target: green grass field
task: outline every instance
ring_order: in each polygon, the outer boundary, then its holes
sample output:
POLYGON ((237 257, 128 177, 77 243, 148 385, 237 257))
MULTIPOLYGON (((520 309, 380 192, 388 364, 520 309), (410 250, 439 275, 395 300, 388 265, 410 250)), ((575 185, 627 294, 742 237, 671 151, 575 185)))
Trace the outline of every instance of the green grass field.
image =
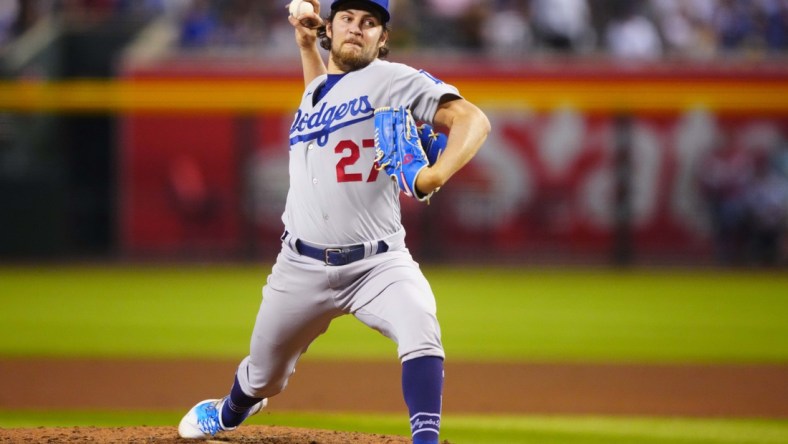
MULTIPOLYGON (((451 359, 527 361, 726 362, 788 362, 788 273, 700 272, 524 269, 425 268, 436 295, 447 353, 451 359)), ((236 357, 245 354, 268 266, 195 266, 191 267, 137 267, 0 268, 0 356, 89 356, 236 357)), ((312 346, 307 358, 344 359, 393 359, 395 345, 348 316, 333 322, 331 329, 312 346)))
MULTIPOLYGON (((429 267, 424 270, 436 293, 447 355, 455 360, 593 362, 788 363, 788 273, 718 271, 437 268, 429 267)), ((268 266, 205 266, 157 267, 0 267, 0 356, 163 357, 237 358, 245 354, 268 266)), ((550 417, 517 416, 455 417, 448 412, 444 420, 445 439, 461 443, 788 443, 788 421, 722 420, 662 418, 550 417)), ((348 317, 336 321, 328 333, 316 342, 305 359, 395 359, 395 345, 348 317)), ((176 423, 182 412, 4 412, 0 412, 0 427, 43 425, 168 425, 176 423)), ((384 433, 405 434, 400 416, 318 415, 300 412, 289 415, 263 415, 252 422, 384 433)))

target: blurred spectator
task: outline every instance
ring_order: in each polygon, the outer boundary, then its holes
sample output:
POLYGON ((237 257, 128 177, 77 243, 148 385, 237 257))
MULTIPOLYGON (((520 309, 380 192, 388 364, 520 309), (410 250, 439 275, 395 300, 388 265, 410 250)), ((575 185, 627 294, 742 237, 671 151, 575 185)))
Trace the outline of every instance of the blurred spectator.
POLYGON ((60 13, 65 20, 71 23, 97 23, 102 22, 111 18, 115 15, 118 4, 116 0, 60 0, 59 4, 60 13))
POLYGON ((788 36, 788 3, 784 0, 756 0, 752 1, 736 0, 721 0, 715 13, 714 20, 715 30, 718 36, 720 49, 727 54, 742 53, 784 51, 786 47, 788 36))
POLYGON ((722 264, 730 265, 743 263, 745 257, 746 227, 746 210, 745 201, 747 187, 753 177, 751 157, 743 148, 728 140, 722 140, 718 146, 710 151, 700 163, 698 173, 701 190, 707 204, 713 232, 716 258, 722 264))
POLYGON ((756 158, 752 180, 748 185, 745 197, 747 215, 748 243, 750 259, 757 265, 775 266, 780 262, 781 258, 782 239, 785 232, 788 219, 788 178, 779 174, 768 152, 760 152, 756 158))
POLYGON ((662 45, 659 33, 655 25, 641 10, 642 6, 640 2, 626 0, 617 2, 618 6, 613 12, 613 18, 606 24, 605 35, 605 44, 611 56, 622 59, 637 59, 644 60, 655 59, 662 56, 662 45))
POLYGON ((164 12, 164 0, 116 0, 116 5, 115 10, 117 14, 124 14, 147 15, 164 12))
MULTIPOLYGON (((224 1, 219 3, 220 9, 219 41, 222 46, 229 47, 261 47, 265 42, 267 27, 265 16, 266 9, 272 2, 261 2, 257 0, 236 0, 231 2, 224 1)), ((282 8, 277 10, 282 18, 286 17, 286 12, 282 8)))
POLYGON ((42 18, 51 13, 56 3, 56 0, 0 0, 0 45, 5 41, 7 42, 16 37, 18 37, 37 24, 42 18))
POLYGON ((654 12, 655 18, 666 46, 665 51, 668 55, 687 56, 695 58, 708 58, 714 56, 716 49, 716 40, 712 23, 716 0, 651 0, 651 8, 654 12))
POLYGON ((180 45, 185 48, 205 47, 214 39, 214 33, 218 25, 216 19, 213 14, 209 0, 194 0, 185 14, 180 26, 180 45))
MULTIPOLYGON (((389 24, 391 31, 389 42, 389 46, 397 48, 411 48, 417 45, 419 37, 414 30, 418 28, 423 12, 420 11, 421 0, 398 0, 395 2, 390 2, 389 7, 392 16, 389 24)), ((324 11, 328 11, 328 5, 324 11)), ((293 29, 290 29, 291 34, 293 29)), ((290 40, 293 40, 291 35, 290 40)))
POLYGON ((788 49, 788 1, 784 0, 761 0, 760 2, 764 16, 765 40, 770 51, 779 51, 788 49))
POLYGON ((481 0, 472 5, 460 19, 459 24, 460 31, 464 38, 460 43, 467 49, 480 51, 485 49, 485 41, 483 33, 483 24, 490 13, 490 9, 484 6, 481 0))
MULTIPOLYGON (((468 25, 474 21, 471 17, 475 14, 475 7, 480 4, 482 0, 425 0, 425 6, 419 11, 418 30, 419 39, 429 47, 440 48, 462 48, 473 47, 479 34, 478 29, 468 29, 468 25)), ((478 19, 474 25, 479 25, 478 19)))
POLYGON ((594 44, 594 35, 591 25, 591 15, 588 0, 533 0, 531 4, 531 12, 534 30, 539 44, 544 48, 559 52, 578 52, 588 49, 594 44))
POLYGON ((715 13, 714 20, 715 29, 718 36, 719 45, 722 50, 730 50, 740 48, 746 44, 752 47, 756 45, 758 40, 756 32, 754 12, 754 5, 748 0, 720 0, 720 3, 715 13))
POLYGON ((15 32, 14 28, 20 11, 18 0, 0 0, 0 47, 1 47, 15 36, 15 32))
POLYGON ((533 37, 528 18, 528 5, 516 0, 505 0, 498 2, 497 7, 493 8, 485 18, 481 29, 484 48, 491 54, 510 57, 524 54, 533 44, 533 37))

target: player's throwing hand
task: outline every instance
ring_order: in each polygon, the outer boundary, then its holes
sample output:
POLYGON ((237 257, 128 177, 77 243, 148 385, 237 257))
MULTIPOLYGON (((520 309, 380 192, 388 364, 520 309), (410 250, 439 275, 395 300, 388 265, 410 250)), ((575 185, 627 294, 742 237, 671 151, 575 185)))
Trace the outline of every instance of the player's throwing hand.
POLYGON ((292 0, 287 6, 290 16, 298 20, 304 27, 311 28, 317 28, 323 24, 319 16, 320 10, 320 5, 318 0, 292 0))

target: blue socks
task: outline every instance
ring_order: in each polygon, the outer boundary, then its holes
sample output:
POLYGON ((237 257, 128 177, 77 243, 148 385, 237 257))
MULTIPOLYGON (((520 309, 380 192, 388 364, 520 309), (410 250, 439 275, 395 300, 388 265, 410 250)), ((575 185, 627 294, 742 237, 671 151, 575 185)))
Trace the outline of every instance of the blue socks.
POLYGON ((254 398, 250 397, 243 392, 236 377, 233 384, 230 395, 223 405, 221 413, 221 423, 226 428, 231 428, 240 425, 246 417, 250 408, 262 400, 262 398, 254 398))
MULTIPOLYGON (((405 401, 408 407, 413 440, 413 444, 438 444, 439 438, 444 371, 442 358, 431 356, 426 356, 402 362, 402 389, 405 401)), ((243 392, 236 377, 229 396, 223 406, 221 413, 221 423, 226 428, 232 428, 240 425, 247 416, 249 409, 263 399, 250 397, 243 392)))
POLYGON ((404 398, 409 410, 412 435, 414 444, 437 444, 439 439, 443 380, 443 358, 427 356, 405 361, 402 365, 402 387, 404 398))

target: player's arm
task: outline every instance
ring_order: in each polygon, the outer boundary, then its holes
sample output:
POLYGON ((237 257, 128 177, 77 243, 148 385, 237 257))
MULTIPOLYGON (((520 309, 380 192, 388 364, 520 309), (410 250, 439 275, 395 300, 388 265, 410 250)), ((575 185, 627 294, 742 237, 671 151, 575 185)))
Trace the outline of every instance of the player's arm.
POLYGON ((319 15, 320 11, 320 5, 319 0, 308 0, 315 8, 315 12, 305 14, 298 18, 292 16, 288 16, 288 20, 295 29, 295 39, 300 51, 304 77, 305 86, 310 84, 315 78, 326 73, 327 69, 324 63, 317 46, 317 32, 318 24, 322 24, 322 20, 319 15), (313 26, 305 26, 310 23, 313 26))
POLYGON ((474 157, 486 139, 491 129, 490 122, 484 113, 476 106, 464 99, 458 99, 442 102, 435 115, 433 124, 438 127, 444 127, 449 129, 446 148, 435 164, 423 170, 416 179, 416 188, 425 195, 444 185, 448 180, 474 157))

